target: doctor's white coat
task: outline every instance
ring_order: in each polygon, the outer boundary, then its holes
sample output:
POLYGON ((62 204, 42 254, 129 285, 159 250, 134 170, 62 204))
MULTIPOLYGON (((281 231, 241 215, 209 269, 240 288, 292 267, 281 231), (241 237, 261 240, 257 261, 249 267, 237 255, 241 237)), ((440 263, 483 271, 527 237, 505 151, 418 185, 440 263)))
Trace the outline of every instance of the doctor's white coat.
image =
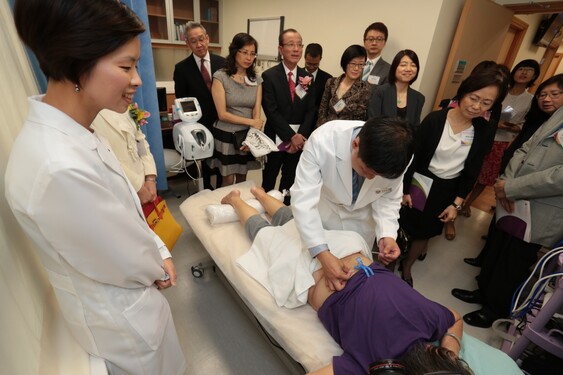
POLYGON ((163 243, 148 227, 144 219, 137 195, 108 146, 95 135, 58 110, 41 102, 42 96, 29 99, 29 116, 13 146, 5 176, 6 198, 20 225, 37 246, 40 258, 47 272, 62 312, 72 334, 88 353, 105 359, 111 374, 184 374, 185 360, 180 348, 168 303, 153 282, 165 276, 162 267, 163 259, 171 256, 163 243))
POLYGON ((388 179, 378 176, 370 180, 365 179, 357 198, 356 203, 352 205, 352 176, 351 149, 352 135, 355 128, 363 126, 364 121, 354 121, 336 120, 324 124, 314 131, 306 143, 297 168, 295 182, 291 189, 291 204, 293 215, 305 246, 308 248, 327 243, 323 229, 355 231, 361 235, 369 246, 373 245, 375 239, 386 237, 396 238, 400 205, 402 197, 402 175, 395 179, 388 179))

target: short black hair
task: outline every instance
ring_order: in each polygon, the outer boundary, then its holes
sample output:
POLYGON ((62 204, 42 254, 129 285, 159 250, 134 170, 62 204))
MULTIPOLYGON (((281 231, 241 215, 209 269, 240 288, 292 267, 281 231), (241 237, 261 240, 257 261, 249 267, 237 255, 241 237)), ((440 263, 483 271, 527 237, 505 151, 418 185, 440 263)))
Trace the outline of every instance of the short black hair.
POLYGON ((365 122, 358 135, 360 143, 359 144, 358 156, 366 166, 373 170, 379 175, 385 178, 391 179, 399 177, 406 169, 410 162, 414 151, 414 132, 410 125, 403 119, 398 117, 382 116, 372 118, 365 122))
POLYGON ((304 56, 309 55, 314 58, 319 57, 319 55, 322 59, 323 50, 321 45, 317 43, 311 43, 306 46, 304 56))
POLYGON ((417 54, 413 51, 409 49, 404 49, 406 50, 399 51, 394 58, 392 63, 390 67, 388 78, 389 83, 394 84, 396 81, 396 71, 400 63, 401 59, 405 56, 409 57, 413 61, 417 68, 417 71, 413 79, 409 83, 409 85, 415 82, 418 76, 420 68, 419 60, 417 54))
POLYGON ((352 45, 346 48, 341 57, 340 64, 344 72, 345 70, 346 72, 346 67, 351 60, 358 57, 362 57, 367 60, 367 54, 366 49, 362 46, 355 44, 357 45, 352 45))
MULTIPOLYGON (((254 37, 247 33, 237 33, 233 38, 229 46, 229 53, 226 59, 225 66, 225 72, 229 75, 233 75, 237 73, 237 69, 236 65, 235 60, 236 55, 240 49, 247 45, 254 45, 256 53, 258 52, 258 43, 254 37)), ((255 67, 256 59, 255 59, 250 67, 246 71, 248 78, 252 81, 254 81, 256 77, 255 67)))
POLYGON ((381 22, 374 22, 367 27, 364 32, 363 39, 365 40, 369 31, 373 30, 378 31, 384 34, 385 40, 386 42, 388 38, 388 30, 386 26, 386 25, 381 22))
POLYGON ((36 55, 43 73, 50 79, 57 81, 67 80, 75 84, 80 84, 80 79, 92 71, 99 59, 107 55, 121 47, 143 32, 145 28, 142 22, 133 11, 119 1, 113 0, 16 0, 14 6, 14 19, 17 31, 22 40, 36 55))
POLYGON ((533 68, 534 70, 534 78, 527 84, 527 88, 533 86, 540 73, 540 68, 539 64, 536 60, 530 59, 526 59, 521 61, 512 69, 510 76, 512 81, 512 85, 513 85, 514 75, 520 67, 521 68, 527 67, 529 68, 533 68))
POLYGON ((497 103, 501 103, 507 95, 509 83, 509 77, 499 69, 498 64, 496 69, 487 69, 470 74, 470 76, 463 80, 459 87, 455 98, 460 102, 466 95, 489 86, 496 86, 498 89, 498 94, 491 108, 495 106, 497 103))

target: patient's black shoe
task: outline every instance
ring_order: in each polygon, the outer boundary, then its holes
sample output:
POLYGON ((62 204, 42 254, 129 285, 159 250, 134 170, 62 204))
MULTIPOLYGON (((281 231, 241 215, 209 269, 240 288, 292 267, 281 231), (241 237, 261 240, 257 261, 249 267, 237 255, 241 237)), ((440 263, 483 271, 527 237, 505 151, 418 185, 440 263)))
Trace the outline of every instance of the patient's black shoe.
POLYGON ((455 297, 465 302, 470 303, 475 303, 479 304, 482 303, 482 297, 481 293, 478 289, 474 291, 469 291, 467 290, 454 288, 453 290, 452 288, 451 294, 455 297))
POLYGON ((493 322, 499 318, 491 310, 484 308, 479 310, 474 311, 463 316, 463 319, 467 325, 468 324, 472 326, 483 328, 490 328, 493 322))

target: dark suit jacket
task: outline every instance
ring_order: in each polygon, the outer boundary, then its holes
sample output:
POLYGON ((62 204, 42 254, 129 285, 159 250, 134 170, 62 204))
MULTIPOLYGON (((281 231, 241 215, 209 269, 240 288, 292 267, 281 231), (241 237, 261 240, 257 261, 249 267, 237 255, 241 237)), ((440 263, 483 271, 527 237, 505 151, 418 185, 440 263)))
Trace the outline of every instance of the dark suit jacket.
MULTIPOLYGON (((306 95, 301 99, 296 94, 293 102, 292 102, 286 74, 282 63, 281 63, 265 71, 262 75, 263 81, 262 85, 263 91, 262 107, 267 118, 264 131, 274 141, 277 134, 284 142, 289 141, 295 133, 289 126, 291 124, 300 124, 299 133, 308 138, 313 129, 313 120, 315 113, 315 92, 310 85, 306 95)), ((311 76, 304 68, 297 67, 297 84, 299 84, 299 77, 311 76)))
MULTIPOLYGON (((368 111, 368 118, 384 115, 389 116, 397 116, 397 93, 395 84, 386 83, 386 84, 377 86, 374 91, 371 98, 368 111)), ((409 87, 407 93, 407 113, 406 120, 416 129, 420 123, 421 112, 426 98, 419 92, 409 87)))
MULTIPOLYGON (((439 144, 446 121, 448 112, 451 107, 429 113, 416 130, 414 159, 404 175, 403 184, 403 188, 404 194, 409 194, 410 185, 415 171, 423 173, 427 169, 439 144)), ((494 134, 489 131, 490 124, 484 118, 480 117, 472 120, 472 124, 474 127, 474 138, 462 171, 459 177, 459 182, 455 196, 462 197, 466 197, 472 189, 478 176, 485 156, 490 150, 490 141, 494 134)))
MULTIPOLYGON (((191 97, 197 97, 202 110, 202 117, 199 122, 211 130, 217 118, 217 113, 211 93, 207 88, 193 54, 175 65, 173 77, 175 84, 175 94, 176 98, 191 97)), ((223 57, 216 55, 210 53, 211 77, 218 70, 224 67, 225 61, 223 57)))
POLYGON ((315 90, 315 99, 316 97, 315 104, 317 108, 317 110, 320 105, 325 88, 327 80, 333 77, 333 76, 326 72, 320 69, 319 68, 313 85, 313 87, 315 90))
POLYGON ((381 85, 387 82, 390 68, 390 64, 381 58, 380 58, 373 68, 371 72, 370 71, 370 75, 374 76, 378 76, 380 77, 379 81, 376 85, 381 85))

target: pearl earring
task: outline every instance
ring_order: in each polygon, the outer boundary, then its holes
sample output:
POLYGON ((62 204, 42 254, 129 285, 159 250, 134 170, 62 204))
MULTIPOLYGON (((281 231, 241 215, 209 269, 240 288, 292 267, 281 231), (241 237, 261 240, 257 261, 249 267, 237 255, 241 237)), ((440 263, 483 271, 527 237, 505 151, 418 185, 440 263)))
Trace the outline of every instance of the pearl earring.
POLYGON ((75 86, 74 90, 77 94, 78 93, 80 92, 80 88, 76 83, 75 86))

